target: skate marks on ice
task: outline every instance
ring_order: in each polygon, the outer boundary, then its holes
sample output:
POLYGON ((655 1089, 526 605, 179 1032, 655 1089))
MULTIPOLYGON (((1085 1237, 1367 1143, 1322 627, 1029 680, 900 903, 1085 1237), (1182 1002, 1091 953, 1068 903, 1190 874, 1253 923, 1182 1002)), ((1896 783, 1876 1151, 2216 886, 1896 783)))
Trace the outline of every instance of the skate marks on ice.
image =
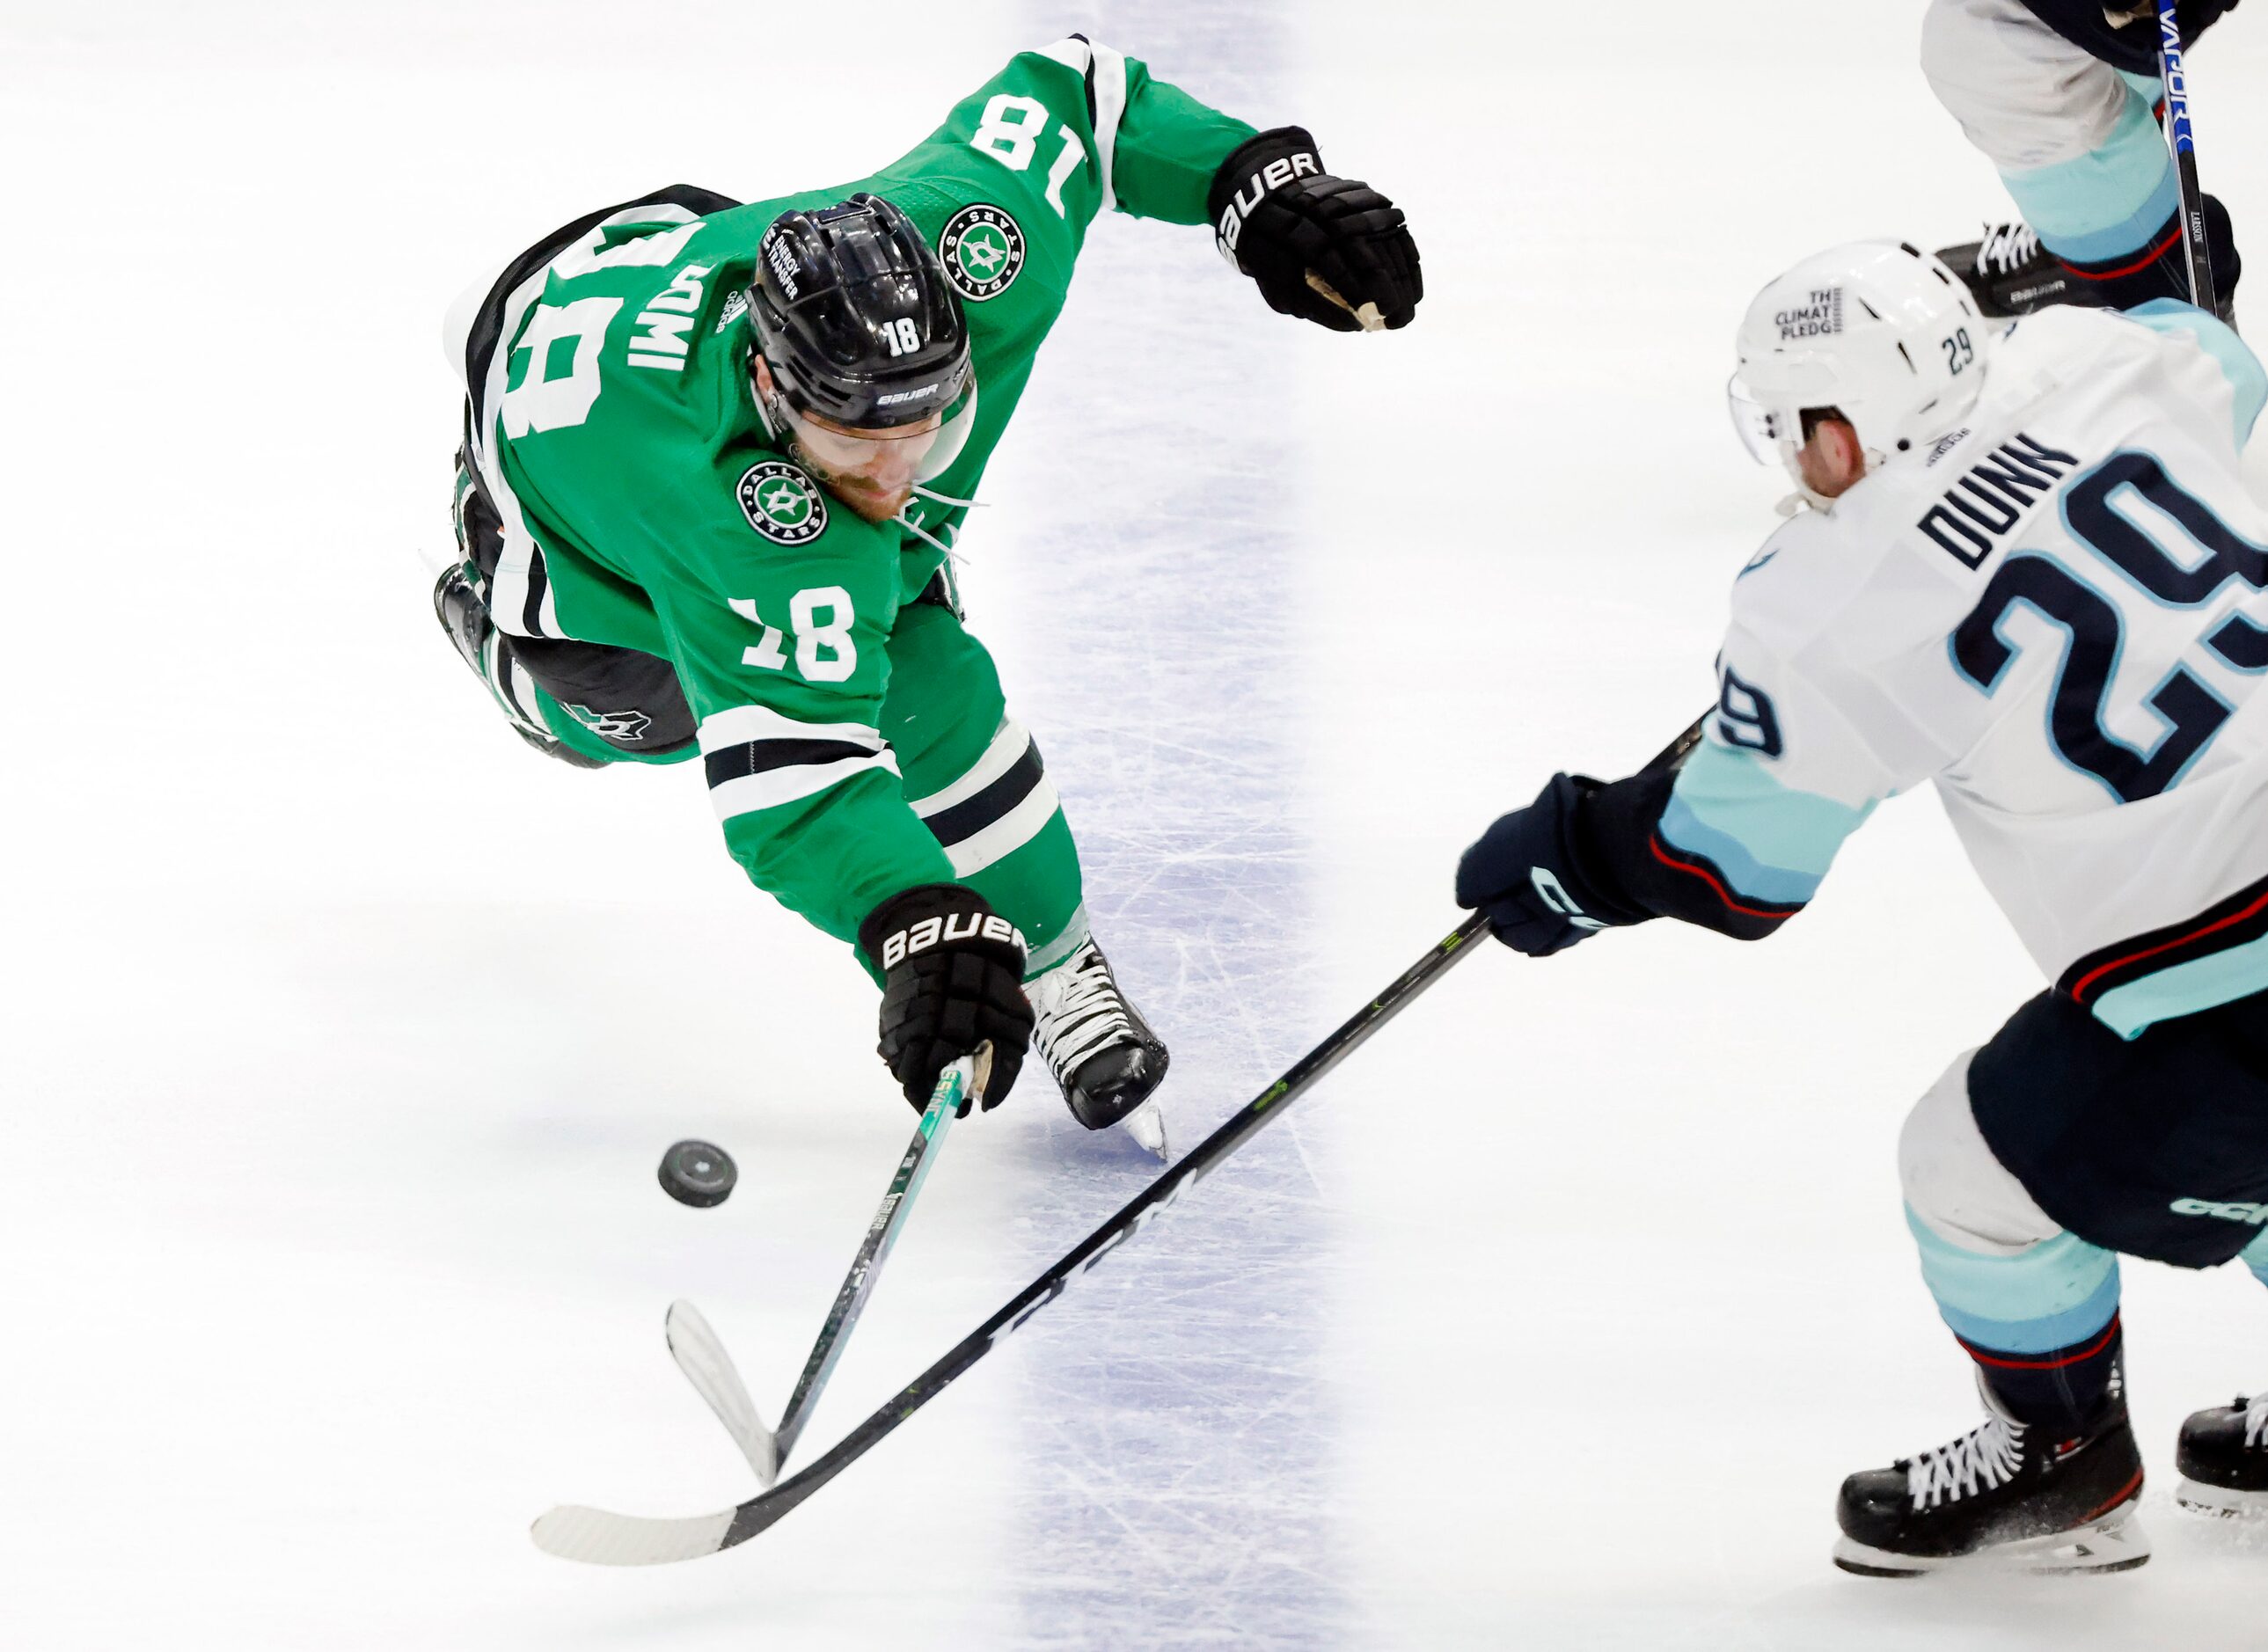
MULTIPOLYGON (((1255 411, 1298 393, 1274 330, 1242 283, 1211 281, 1211 247, 1102 224, 1044 372, 1024 405, 1027 425, 1071 429, 1106 474, 1066 466, 1044 499, 1030 499, 1012 578, 1030 616, 1009 691, 1041 736, 1083 852, 1094 928, 1129 993, 1174 1051, 1161 1103, 1178 1147, 1197 1141, 1332 1024, 1299 958, 1311 906, 1298 814, 1304 727, 1286 690, 1297 679, 1296 422, 1255 411), (1174 363, 1175 418, 1126 398, 1107 363, 1123 337, 1142 337, 1146 359, 1174 363)), ((1027 1461, 1018 1583, 1027 1634, 1048 1645, 1123 1644, 1135 1623, 1144 1643, 1329 1646, 1349 1615, 1332 1560, 1332 1407, 1321 1384, 1320 1272, 1329 1230, 1300 1146, 1305 1112, 1268 1134, 1178 1208, 1172 1226, 1095 1272, 1051 1325, 1012 1353, 1027 1461)), ((1276 106, 1290 94, 1249 77, 1282 62, 1282 13, 1234 16, 1160 0, 1111 11, 1102 38, 1174 66, 1195 93, 1226 107, 1276 106)), ((1122 1202, 1148 1167, 1131 1142, 1095 1142, 1059 1113, 1034 1150, 1028 1258, 1035 1267, 1122 1202)), ((1080 26, 1033 6, 1035 29, 1080 26)))

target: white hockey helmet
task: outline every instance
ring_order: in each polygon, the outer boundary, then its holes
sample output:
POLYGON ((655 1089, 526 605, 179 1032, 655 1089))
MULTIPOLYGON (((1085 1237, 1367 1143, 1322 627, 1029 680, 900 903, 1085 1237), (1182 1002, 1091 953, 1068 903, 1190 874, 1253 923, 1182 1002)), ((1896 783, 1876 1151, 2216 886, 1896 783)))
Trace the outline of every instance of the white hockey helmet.
POLYGON ((1901 242, 1858 242, 1830 248, 1798 263, 1766 286, 1751 303, 1737 334, 1739 367, 1727 389, 1736 429, 1753 458, 1768 464, 1775 453, 1815 508, 1831 503, 1813 494, 1803 481, 1797 456, 1806 442, 1803 413, 1832 408, 1854 427, 1871 470, 1893 454, 1925 445, 1955 428, 1977 399, 1994 327, 1981 316, 1965 284, 1937 259, 1901 242))

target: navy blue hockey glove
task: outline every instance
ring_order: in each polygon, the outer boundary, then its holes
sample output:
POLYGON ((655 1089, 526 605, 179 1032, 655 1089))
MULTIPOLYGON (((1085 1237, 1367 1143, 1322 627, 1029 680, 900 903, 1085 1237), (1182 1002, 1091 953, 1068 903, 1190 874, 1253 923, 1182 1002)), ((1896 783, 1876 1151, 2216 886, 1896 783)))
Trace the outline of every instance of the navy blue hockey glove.
POLYGON ((1418 254, 1400 208, 1368 185, 1323 173, 1313 138, 1301 128, 1281 128, 1259 134, 1229 155, 1211 187, 1207 205, 1220 252, 1241 271, 1253 278, 1270 307, 1341 332, 1408 326, 1423 295, 1418 254))
MULTIPOLYGON (((2139 0, 2021 0, 2027 9, 2056 33, 2114 69, 2154 77, 2159 70, 2155 55, 2161 34, 2154 5, 2139 0)), ((2193 47, 2200 35, 2225 13, 2235 10, 2240 0, 2176 0, 2176 17, 2184 48, 2193 47)))
POLYGON ((1032 1034, 1035 1017, 1021 987, 1027 951, 1018 931, 973 889, 943 884, 916 886, 880 904, 859 927, 858 945, 883 980, 878 1051, 917 1111, 924 1110, 939 1072, 989 1039, 992 1046, 990 1076, 981 1104, 987 1112, 1000 1104, 1013 1085, 1032 1034))
POLYGON ((1601 788, 1599 782, 1563 773, 1555 775, 1530 805, 1500 817, 1460 859, 1454 892, 1458 906, 1484 913, 1498 939, 1528 956, 1546 957, 1573 945, 1605 927, 1638 922, 1651 914, 1624 906, 1587 873, 1579 844, 1579 809, 1586 797, 1601 788))

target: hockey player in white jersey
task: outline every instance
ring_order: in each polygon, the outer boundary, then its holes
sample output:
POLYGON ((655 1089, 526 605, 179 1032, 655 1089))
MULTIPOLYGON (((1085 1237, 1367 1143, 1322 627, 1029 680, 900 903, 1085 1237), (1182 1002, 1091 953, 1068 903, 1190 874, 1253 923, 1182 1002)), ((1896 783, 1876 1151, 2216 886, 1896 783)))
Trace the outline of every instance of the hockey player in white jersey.
MULTIPOLYGON (((2055 302, 2127 308, 2159 297, 2191 298, 2181 230, 2176 168, 2159 125, 2164 99, 2156 58, 2161 32, 2155 4, 2097 0, 1931 0, 1923 21, 1920 62, 1932 89, 1977 149, 1993 163, 2022 217, 1941 254, 1969 283, 1987 315, 2019 315, 2055 302)), ((2228 212, 2209 194, 2202 202, 2223 315, 2241 272, 2228 212)), ((2192 43, 2238 0, 2180 0, 2176 9, 2182 40, 2192 43)))
MULTIPOLYGON (((1809 901, 1840 843, 1885 798, 1933 779, 1977 870, 2052 986, 1953 1065, 1911 1112, 1899 1148, 1907 1220, 1941 1315, 1976 1365, 1988 1420, 1960 1440, 1845 1481, 1837 1561, 1850 1570, 1900 1575, 1984 1554, 2046 1570, 2137 1565, 2148 1551, 2132 1516, 2144 1476, 2119 1375, 2118 1254, 2205 1267, 2241 1256, 2268 1283, 2268 517, 2243 484, 2239 455, 2268 394, 2263 366, 2225 324, 2186 305, 2042 311, 1999 336, 1945 266, 1906 246, 1861 243, 1816 255, 1768 286, 1742 324, 1734 404, 1755 453, 1786 464, 1802 503, 1735 580, 1715 708, 1684 757, 1609 785, 1563 773, 1466 852, 1456 893, 1515 949, 1543 957, 1609 928, 1668 915, 1749 940, 1771 934, 1809 901)), ((2183 1501, 2216 1510, 2268 1509, 2268 1398, 2191 1416, 2177 1444, 2183 1501)))

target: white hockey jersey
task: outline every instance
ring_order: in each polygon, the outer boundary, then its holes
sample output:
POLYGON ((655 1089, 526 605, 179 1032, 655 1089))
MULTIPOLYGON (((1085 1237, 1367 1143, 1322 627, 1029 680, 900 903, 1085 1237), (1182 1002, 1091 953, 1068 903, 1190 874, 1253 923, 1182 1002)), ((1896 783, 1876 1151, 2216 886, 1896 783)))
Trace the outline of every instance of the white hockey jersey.
POLYGON ((1985 361, 1986 382, 1965 426, 1924 451, 1893 457, 1823 512, 1801 514, 1781 529, 1737 578, 1719 667, 1721 701, 1656 826, 1656 855, 1708 881, 1734 911, 1780 916, 1808 901, 1842 840, 1881 798, 1932 778, 1978 872, 2043 972, 2121 1034, 2268 988, 2268 513, 2247 488, 2239 458, 2268 393, 2268 373, 2232 330, 2203 312, 2163 300, 2128 313, 2054 308, 2019 322, 1985 361))

